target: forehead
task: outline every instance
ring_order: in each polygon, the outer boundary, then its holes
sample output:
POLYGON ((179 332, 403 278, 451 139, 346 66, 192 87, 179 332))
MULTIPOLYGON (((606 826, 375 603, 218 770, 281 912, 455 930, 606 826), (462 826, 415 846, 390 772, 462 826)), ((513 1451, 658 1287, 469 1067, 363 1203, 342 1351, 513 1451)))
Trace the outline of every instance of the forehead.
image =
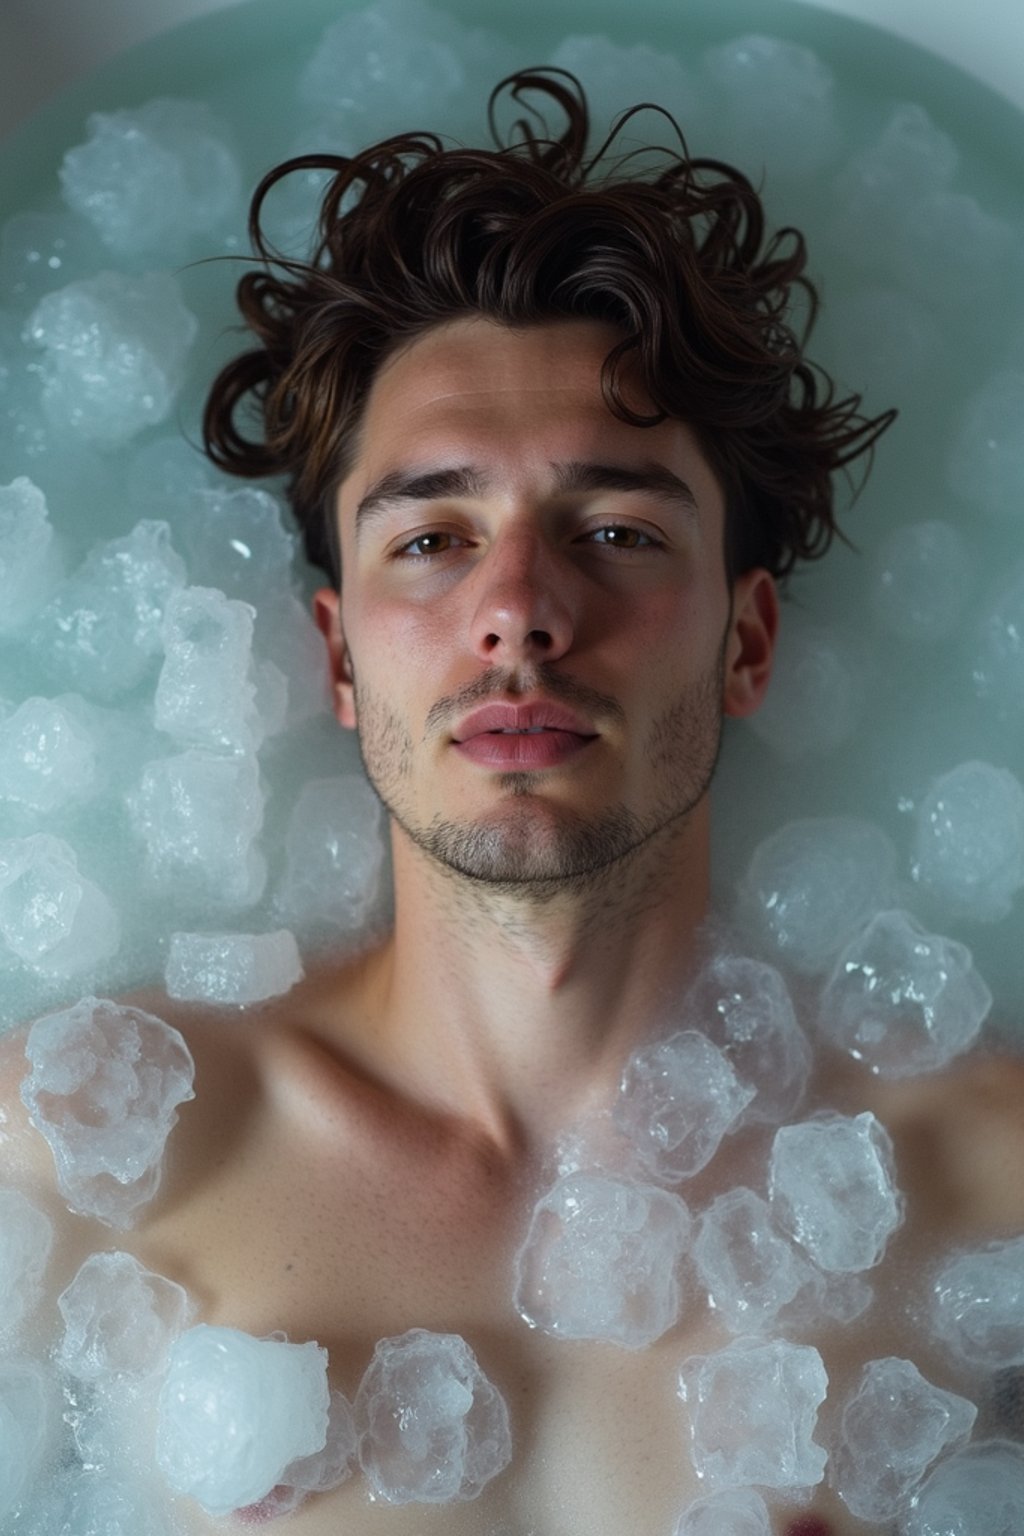
MULTIPOLYGON (((589 320, 557 320, 514 329, 477 315, 437 326, 393 354, 379 370, 367 400, 355 463, 341 490, 342 504, 354 504, 379 476, 413 463, 472 458, 484 460, 510 482, 542 481, 552 461, 570 458, 655 458, 684 475, 713 520, 721 515, 719 488, 691 430, 672 418, 651 428, 638 428, 611 413, 602 395, 601 372, 606 356, 626 333, 611 324, 589 320)), ((631 363, 619 373, 625 405, 643 414, 653 414, 654 407, 631 363)))
POLYGON ((610 324, 587 320, 558 320, 517 327, 507 326, 482 315, 464 316, 431 329, 394 353, 378 372, 374 390, 380 393, 407 386, 415 380, 427 391, 457 390, 469 383, 475 388, 490 389, 563 387, 587 390, 597 381, 605 355, 626 334, 610 324), (536 370, 543 364, 546 372, 539 377, 536 370))

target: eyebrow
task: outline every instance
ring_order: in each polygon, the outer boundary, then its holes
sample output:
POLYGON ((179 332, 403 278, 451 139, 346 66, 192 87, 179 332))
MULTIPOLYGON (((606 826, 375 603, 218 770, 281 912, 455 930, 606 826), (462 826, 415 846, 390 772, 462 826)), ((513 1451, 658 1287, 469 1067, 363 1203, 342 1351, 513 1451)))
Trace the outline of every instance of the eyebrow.
MULTIPOLYGON (((645 494, 691 516, 698 511, 698 502, 691 487, 667 467, 654 461, 627 466, 572 460, 548 464, 554 474, 554 493, 561 494, 613 491, 645 494)), ((483 496, 495 487, 496 481, 472 464, 438 469, 407 468, 389 472, 370 487, 357 506, 355 516, 356 537, 375 518, 403 503, 483 496)))

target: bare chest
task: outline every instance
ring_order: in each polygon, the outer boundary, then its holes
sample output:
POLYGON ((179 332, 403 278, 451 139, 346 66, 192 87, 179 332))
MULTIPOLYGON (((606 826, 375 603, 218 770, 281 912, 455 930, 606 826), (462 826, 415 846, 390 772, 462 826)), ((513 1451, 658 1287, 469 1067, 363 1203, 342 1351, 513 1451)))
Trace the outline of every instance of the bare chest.
MULTIPOLYGON (((615 1536, 627 1529, 641 1536, 669 1536, 685 1506, 703 1492, 689 1456, 690 1421, 678 1391, 680 1363, 728 1342, 702 1299, 693 1294, 679 1326, 650 1348, 634 1352, 604 1343, 560 1341, 528 1327, 513 1306, 513 1267, 535 1193, 470 1155, 427 1147, 396 1120, 390 1139, 331 1143, 269 1118, 247 1140, 243 1156, 219 1157, 211 1150, 197 1171, 194 1147, 170 1173, 170 1186, 159 1213, 131 1241, 140 1260, 188 1287, 205 1322, 239 1328, 260 1337, 280 1329, 294 1343, 313 1338, 329 1351, 331 1383, 353 1400, 378 1342, 416 1328, 462 1336, 508 1404, 513 1444, 512 1466, 470 1504, 393 1506, 374 1499, 359 1473, 334 1492, 310 1499, 287 1523, 294 1536, 326 1536, 340 1529, 388 1536, 470 1532, 477 1536, 615 1536), (177 1185, 190 1191, 183 1204, 173 1198, 177 1185)), ((856 1529, 827 1491, 818 1500, 832 1536, 856 1529)), ((188 1517, 197 1533, 222 1529, 193 1508, 188 1517)), ((778 1531, 787 1530, 790 1516, 779 1507, 778 1531)))

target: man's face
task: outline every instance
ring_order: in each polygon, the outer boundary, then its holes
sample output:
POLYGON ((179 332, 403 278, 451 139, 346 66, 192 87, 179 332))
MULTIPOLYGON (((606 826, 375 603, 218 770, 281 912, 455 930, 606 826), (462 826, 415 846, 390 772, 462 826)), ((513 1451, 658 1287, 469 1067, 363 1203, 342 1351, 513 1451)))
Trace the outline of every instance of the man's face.
MULTIPOLYGON (((774 629, 774 591, 765 611, 765 573, 755 573, 767 651, 757 680, 744 665, 743 617, 731 603, 723 566, 723 496, 691 432, 678 420, 638 429, 613 417, 601 397, 600 366, 621 332, 593 321, 556 322, 513 331, 479 317, 438 326, 391 359, 377 375, 367 404, 359 457, 337 494, 343 593, 317 595, 317 618, 331 645, 338 719, 358 728, 366 772, 403 834, 451 869, 506 887, 554 887, 589 877, 654 837, 679 835, 704 797, 717 758, 722 712, 747 713, 763 692, 774 629)), ((652 408, 639 383, 629 383, 626 402, 648 414, 652 408)), ((744 614, 750 610, 750 578, 741 578, 744 614)))

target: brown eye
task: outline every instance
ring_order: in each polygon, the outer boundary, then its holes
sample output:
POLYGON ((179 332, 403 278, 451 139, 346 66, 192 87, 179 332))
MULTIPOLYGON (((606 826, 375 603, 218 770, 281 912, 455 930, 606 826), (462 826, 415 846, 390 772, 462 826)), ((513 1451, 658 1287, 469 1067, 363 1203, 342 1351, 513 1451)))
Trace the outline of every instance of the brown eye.
POLYGON ((655 546, 655 541, 650 536, 638 529, 629 525, 606 525, 593 531, 600 542, 610 547, 629 549, 655 546))
POLYGON ((452 536, 447 532, 433 531, 418 535, 403 546, 399 553, 423 557, 447 552, 452 546, 452 536))

